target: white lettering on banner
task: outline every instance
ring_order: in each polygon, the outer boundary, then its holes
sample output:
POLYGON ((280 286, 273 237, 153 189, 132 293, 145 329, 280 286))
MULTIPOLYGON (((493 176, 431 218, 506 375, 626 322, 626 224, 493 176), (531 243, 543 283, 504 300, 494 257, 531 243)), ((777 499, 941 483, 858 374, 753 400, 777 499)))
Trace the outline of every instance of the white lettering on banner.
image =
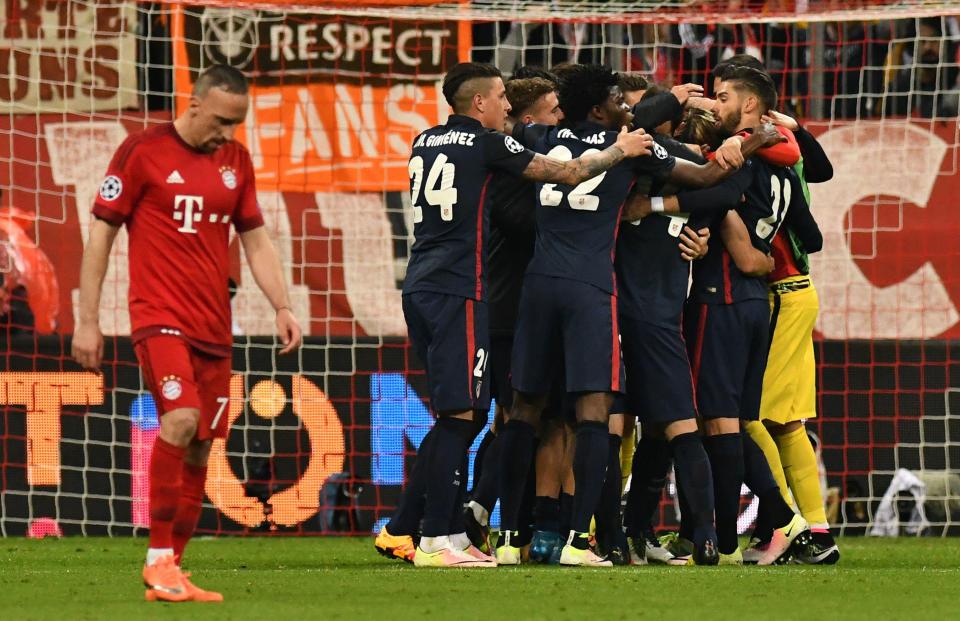
POLYGON ((925 208, 937 179, 948 145, 935 134, 906 122, 859 121, 855 124, 827 131, 817 138, 833 163, 834 177, 828 183, 810 185, 812 211, 823 233, 824 249, 810 256, 812 274, 817 280, 821 306, 816 328, 827 338, 934 338, 958 323, 960 316, 934 266, 929 261, 901 282, 881 288, 870 282, 853 259, 844 231, 844 223, 850 210, 861 199, 878 195, 894 196, 925 208))
POLYGON ((315 196, 323 227, 330 229, 339 229, 342 234, 345 292, 356 321, 368 335, 406 335, 406 327, 403 316, 400 291, 396 288, 393 250, 392 231, 383 202, 383 195, 379 193, 316 193, 315 196))
POLYGON ((355 61, 360 55, 370 50, 373 65, 389 66, 396 61, 407 67, 415 67, 421 64, 422 59, 415 54, 411 54, 411 50, 429 50, 432 64, 436 66, 440 64, 445 46, 452 33, 448 28, 405 29, 396 34, 395 41, 391 40, 393 31, 390 27, 378 26, 372 28, 358 24, 327 23, 320 28, 318 23, 301 23, 295 29, 285 24, 274 24, 269 27, 270 57, 271 61, 307 61, 322 58, 327 61, 355 61), (321 38, 324 45, 318 46, 321 38))
MULTIPOLYGON (((94 201, 102 175, 107 169, 113 153, 127 136, 127 131, 119 122, 84 121, 72 123, 47 123, 43 129, 54 183, 60 186, 74 186, 75 206, 82 242, 87 244, 91 222, 90 207, 94 201)), ((130 323, 128 309, 128 238, 126 227, 121 227, 113 244, 101 294, 101 308, 111 309, 101 317, 101 328, 105 335, 130 335, 130 323)), ((79 304, 79 289, 75 289, 70 293, 76 321, 79 304)), ((55 222, 66 223, 67 217, 65 210, 55 222)))
MULTIPOLYGON (((310 153, 327 160, 335 155, 333 145, 337 145, 340 155, 353 156, 352 140, 357 139, 366 156, 376 156, 377 127, 383 124, 374 119, 376 106, 381 105, 387 120, 386 138, 391 152, 406 158, 410 151, 410 143, 413 137, 432 126, 426 118, 415 111, 416 104, 428 101, 422 87, 410 83, 393 85, 382 102, 374 101, 371 91, 362 91, 360 106, 350 95, 350 91, 344 88, 337 90, 335 143, 331 141, 331 129, 325 125, 311 90, 305 87, 297 89, 297 101, 294 106, 293 123, 288 127, 273 119, 278 119, 284 102, 282 94, 277 92, 254 94, 244 126, 246 141, 255 169, 264 167, 262 142, 286 138, 288 132, 290 143, 289 154, 291 164, 302 164, 310 153)), ((435 96, 442 100, 441 84, 437 82, 435 96)), ((443 124, 449 114, 445 111, 438 122, 443 124)), ((464 139, 472 144, 473 136, 464 139)))
POLYGON ((309 48, 318 42, 315 33, 318 24, 300 24, 298 27, 298 51, 301 59, 314 60, 318 58, 318 52, 309 48))
POLYGON ((326 25, 322 32, 323 39, 328 44, 331 50, 323 53, 324 60, 334 60, 340 57, 343 53, 343 47, 336 35, 340 28, 340 24, 336 23, 326 25))
POLYGON ((284 136, 285 127, 282 122, 267 120, 277 117, 283 101, 283 94, 279 92, 257 93, 251 97, 251 104, 248 109, 244 125, 246 133, 248 149, 255 169, 261 169, 264 165, 263 149, 261 145, 264 140, 271 140, 284 136))
POLYGON ((386 103, 386 115, 388 124, 411 128, 412 132, 405 132, 401 135, 393 131, 388 132, 387 141, 392 151, 400 155, 407 156, 410 151, 410 136, 423 132, 431 126, 427 119, 413 110, 406 110, 401 108, 401 103, 406 100, 414 104, 425 101, 424 92, 418 85, 409 84, 396 84, 390 88, 386 103))
POLYGON ((352 142, 349 135, 352 130, 358 137, 364 157, 377 157, 377 129, 378 124, 373 109, 373 88, 368 85, 361 88, 361 99, 359 108, 352 98, 349 89, 343 85, 339 84, 335 88, 336 96, 335 108, 338 129, 347 130, 338 132, 339 136, 340 153, 345 156, 353 156, 352 142))
POLYGON ((0 72, 4 76, 0 83, 0 113, 82 113, 103 110, 117 110, 137 106, 136 41, 137 8, 135 2, 94 3, 84 2, 8 1, 0 3, 0 72))
POLYGON ((291 47, 293 36, 293 32, 290 27, 283 25, 276 25, 270 28, 270 57, 271 61, 279 61, 282 52, 285 61, 294 61, 296 57, 291 47))
POLYGON ((306 153, 311 151, 324 158, 329 158, 333 155, 326 129, 311 99, 309 90, 301 87, 297 92, 299 105, 295 108, 294 121, 292 129, 290 157, 292 163, 299 164, 304 162, 306 153))
POLYGON ((203 202, 203 197, 190 195, 175 195, 173 220, 184 223, 177 229, 179 232, 196 234, 198 230, 194 227, 194 223, 200 222, 202 218, 203 202))

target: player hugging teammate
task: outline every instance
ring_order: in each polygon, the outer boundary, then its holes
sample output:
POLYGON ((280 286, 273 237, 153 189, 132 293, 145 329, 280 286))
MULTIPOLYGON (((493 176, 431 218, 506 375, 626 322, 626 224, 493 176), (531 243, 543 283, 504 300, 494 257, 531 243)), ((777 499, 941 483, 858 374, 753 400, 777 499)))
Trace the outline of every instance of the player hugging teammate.
POLYGON ((379 552, 423 566, 490 567, 533 561, 588 567, 632 563, 721 564, 836 561, 839 555, 825 523, 814 455, 801 421, 815 416, 812 339, 817 304, 804 253, 818 250, 823 240, 810 213, 804 178, 825 182, 833 171, 814 137, 776 109, 776 88, 760 64, 749 57, 735 57, 716 69, 715 102, 692 84, 661 90, 601 66, 565 65, 547 71, 524 68, 505 87, 497 68, 464 62, 447 74, 443 91, 455 115, 415 138, 410 167, 415 242, 404 288, 404 310, 413 345, 425 364, 436 425, 421 445, 399 507, 375 541, 379 552), (682 514, 681 530, 663 547, 652 531, 653 518, 671 462, 675 469, 682 514), (741 551, 736 537, 741 484, 746 483, 760 499, 760 513, 749 550, 741 551), (467 451, 486 419, 491 389, 498 400, 496 422, 483 439, 472 497, 464 509, 467 451), (495 550, 489 540, 489 518, 499 498, 502 528, 495 550), (621 472, 633 471, 626 514, 621 522, 621 472), (642 426, 635 455, 630 441, 636 419, 642 426))

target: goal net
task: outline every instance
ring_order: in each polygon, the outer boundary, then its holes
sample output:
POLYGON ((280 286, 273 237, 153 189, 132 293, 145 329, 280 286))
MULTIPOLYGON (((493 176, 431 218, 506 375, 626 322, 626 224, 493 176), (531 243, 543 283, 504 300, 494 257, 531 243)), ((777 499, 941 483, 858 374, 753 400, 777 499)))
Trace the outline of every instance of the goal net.
MULTIPOLYGON (((957 212, 960 9, 955 3, 918 0, 714 0, 426 2, 422 0, 296 2, 7 1, 0 3, 0 360, 0 532, 7 534, 139 534, 148 524, 146 467, 157 430, 156 407, 143 384, 129 340, 126 235, 120 232, 106 277, 100 317, 108 344, 102 376, 83 372, 69 358, 69 339, 76 315, 79 268, 93 199, 112 153, 126 136, 171 119, 183 108, 195 73, 216 62, 241 68, 251 79, 251 107, 237 138, 251 150, 264 218, 286 270, 294 310, 307 331, 303 349, 288 357, 275 356, 273 315, 233 240, 234 352, 228 439, 213 444, 201 532, 370 533, 390 515, 419 442, 431 425, 422 367, 407 345, 399 293, 413 236, 406 166, 412 137, 450 114, 438 86, 444 73, 461 59, 493 62, 509 76, 518 66, 600 61, 665 86, 692 81, 710 88, 710 70, 733 53, 748 53, 764 60, 779 88, 782 111, 797 117, 819 137, 835 168, 833 181, 811 186, 812 208, 824 234, 824 250, 810 258, 822 305, 816 333, 819 417, 807 426, 816 436, 832 523, 844 533, 960 533, 960 216, 957 212)), ((667 526, 675 519, 669 489, 662 517, 667 526)))

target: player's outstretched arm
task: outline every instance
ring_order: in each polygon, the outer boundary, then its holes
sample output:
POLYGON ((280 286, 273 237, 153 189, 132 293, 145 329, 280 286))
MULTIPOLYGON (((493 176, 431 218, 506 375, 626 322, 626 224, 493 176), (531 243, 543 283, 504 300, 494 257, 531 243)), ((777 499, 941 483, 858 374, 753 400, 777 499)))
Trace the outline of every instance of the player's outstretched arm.
POLYGON ((624 126, 618 135, 616 143, 599 152, 586 155, 567 161, 561 161, 538 154, 532 159, 521 175, 526 179, 548 183, 557 183, 574 186, 608 170, 627 158, 650 154, 653 144, 652 136, 640 129, 630 132, 624 126))
MULTIPOLYGON (((637 193, 628 198, 622 212, 621 220, 632 221, 645 217, 652 213, 678 214, 683 213, 694 215, 711 216, 736 207, 740 202, 744 193, 752 180, 752 172, 749 167, 714 186, 704 189, 685 191, 677 195, 665 196, 647 196, 637 193)), ((683 160, 677 159, 678 164, 683 160)))
POLYGON ((246 258, 257 285, 268 299, 276 311, 276 323, 279 337, 284 346, 279 353, 285 354, 298 348, 301 343, 302 331, 291 309, 288 292, 279 257, 264 227, 261 226, 239 234, 246 258))
POLYGON ((730 254, 739 270, 748 276, 761 277, 765 276, 775 268, 773 257, 765 254, 753 246, 745 224, 736 211, 730 210, 720 225, 720 235, 727 250, 730 254))
POLYGON ((88 240, 83 253, 80 274, 78 318, 72 341, 72 356, 83 368, 97 370, 101 363, 103 351, 103 336, 99 326, 99 308, 103 281, 108 266, 110 251, 120 228, 98 218, 94 218, 90 228, 88 240))
MULTIPOLYGON (((735 168, 731 167, 725 170, 718 162, 712 161, 703 165, 698 165, 691 162, 678 159, 669 177, 670 181, 688 187, 695 187, 702 188, 714 185, 735 172, 735 168)), ((749 138, 744 139, 740 146, 743 160, 745 160, 762 148, 774 146, 786 139, 779 134, 774 126, 768 123, 764 123, 757 127, 749 138)))
POLYGON ((805 129, 793 118, 780 112, 770 111, 762 120, 771 122, 793 132, 804 160, 803 169, 806 182, 819 183, 829 181, 833 176, 833 169, 832 164, 822 147, 813 135, 805 129))

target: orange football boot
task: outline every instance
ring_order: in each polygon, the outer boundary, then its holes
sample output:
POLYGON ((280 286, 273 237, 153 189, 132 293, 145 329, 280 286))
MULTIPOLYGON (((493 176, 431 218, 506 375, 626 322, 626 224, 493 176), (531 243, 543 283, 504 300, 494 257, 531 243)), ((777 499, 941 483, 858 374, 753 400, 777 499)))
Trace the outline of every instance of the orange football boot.
POLYGON ((171 554, 158 559, 153 565, 145 565, 142 574, 144 584, 147 588, 144 598, 148 601, 181 602, 190 600, 190 595, 183 583, 183 577, 171 554))

